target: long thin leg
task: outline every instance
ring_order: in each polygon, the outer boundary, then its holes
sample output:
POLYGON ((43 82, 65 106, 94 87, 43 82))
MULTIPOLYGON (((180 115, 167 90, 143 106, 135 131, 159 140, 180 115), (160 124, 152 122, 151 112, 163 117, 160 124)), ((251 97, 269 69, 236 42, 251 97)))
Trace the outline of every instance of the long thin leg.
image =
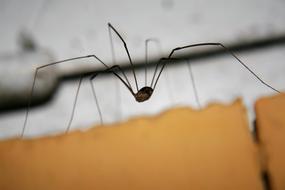
POLYGON ((159 60, 159 61, 156 65, 154 73, 152 78, 151 85, 149 86, 153 87, 153 85, 157 72, 159 65, 160 62, 162 62, 162 60, 159 60))
POLYGON ((112 23, 108 23, 108 27, 110 31, 111 28, 117 35, 123 43, 124 45, 124 47, 127 53, 128 57, 129 60, 132 67, 132 69, 135 81, 137 91, 139 91, 137 80, 137 78, 135 72, 134 67, 129 51, 127 47, 127 45, 123 38, 122 37, 118 32, 111 24, 112 23))
MULTIPOLYGON (((168 62, 172 60, 175 61, 181 60, 182 59, 172 58, 161 58, 156 65, 156 67, 152 78, 151 85, 151 86, 154 90, 154 84, 157 84, 155 83, 154 83, 156 75, 158 70, 159 64, 163 62, 167 62, 168 60, 168 62)), ((162 72, 161 70, 158 77, 160 77, 160 73, 162 72)), ((161 69, 163 69, 162 67, 161 69)))
MULTIPOLYGON (((117 80, 115 80, 116 85, 115 83, 117 90, 116 88, 117 93, 116 102, 118 104, 117 108, 118 106, 117 114, 120 121, 121 118, 121 112, 122 114, 121 109, 122 108, 121 105, 122 105, 121 102, 121 97, 119 81, 117 80)), ((112 39, 111 29, 112 28, 108 27, 108 31, 110 43, 112 58, 112 65, 117 65, 115 52, 114 48, 113 37, 112 39)), ((127 82, 130 87, 131 85, 129 81, 126 76, 125 74, 124 77, 127 82)))
MULTIPOLYGON (((148 38, 150 39, 146 39, 145 42, 145 86, 147 86, 147 69, 148 65, 147 67, 148 61, 148 46, 150 42, 152 42, 157 43, 160 49, 161 49, 160 45, 159 44, 159 40, 152 38, 148 38)), ((155 70, 156 72, 157 68, 157 66, 155 70)))
MULTIPOLYGON (((190 64, 188 60, 186 60, 187 62, 189 73, 191 81, 193 88, 196 101, 199 108, 201 108, 201 106, 198 95, 196 87, 194 78, 192 70, 190 64)), ((180 61, 183 59, 171 58, 162 58, 156 66, 156 68, 158 68, 159 63, 164 61, 165 62, 164 65, 168 62, 172 60, 172 61, 176 61, 180 60, 180 61)), ((151 87, 152 87, 154 79, 156 75, 156 71, 153 76, 152 83, 151 82, 151 87)), ((154 89, 156 85, 157 81, 157 79, 155 85, 153 88, 154 89)), ((158 77, 159 77, 162 72, 161 70, 160 73, 158 77)))
MULTIPOLYGON (((162 58, 158 63, 158 64, 165 60, 170 59, 174 52, 179 50, 188 48, 192 47, 205 46, 219 46, 223 48, 227 52, 231 55, 244 67, 252 74, 263 84, 274 91, 278 93, 282 93, 281 92, 265 82, 257 75, 244 63, 230 50, 222 44, 220 43, 197 43, 199 44, 194 44, 186 46, 178 47, 172 50, 168 57, 169 58, 162 58)), ((156 85, 161 74, 167 62, 164 62, 162 67, 157 78, 153 89, 155 89, 156 85)))
MULTIPOLYGON (((110 72, 112 73, 119 78, 119 79, 125 86, 130 92, 134 97, 135 95, 135 94, 132 89, 132 88, 128 86, 128 84, 115 72, 115 68, 116 69, 122 70, 119 65, 115 65, 105 70, 106 72, 110 72)), ((92 75, 91 80, 92 80, 99 74, 101 73, 96 73, 92 75)))
POLYGON ((76 93, 73 105, 71 116, 66 129, 65 133, 67 133, 69 130, 74 117, 75 109, 78 97, 79 92, 82 82, 83 75, 81 75, 80 78, 77 90, 76 89, 76 93))
MULTIPOLYGON (((119 70, 123 75, 127 82, 124 81, 118 74, 114 73, 121 81, 125 84, 132 94, 134 94, 132 87, 128 81, 129 81, 127 77, 126 76, 125 72, 122 70, 120 66, 116 65, 115 66, 115 67, 119 69, 119 70)), ((96 56, 94 55, 89 55, 93 57, 103 64, 106 65, 105 63, 96 56)), ((107 69, 110 69, 111 67, 108 67, 107 65, 107 69)), ((112 68, 113 66, 114 67, 113 65, 112 68)))
MULTIPOLYGON (((75 109, 77 101, 80 88, 82 82, 83 74, 82 76, 81 74, 80 79, 76 93, 75 99, 73 105, 71 117, 68 124, 66 131, 66 134, 69 130, 72 122, 73 121, 75 109)), ((100 109, 96 94, 92 81, 99 73, 94 73, 90 78, 90 80, 92 91, 95 101, 99 115, 101 124, 103 124, 102 114, 101 113, 101 109, 100 109)), ((116 76, 118 77, 117 72, 116 74, 115 69, 121 69, 119 65, 115 65, 105 70, 108 72, 111 72, 116 76)), ((130 90, 130 88, 125 81, 124 81, 119 77, 120 80, 124 83, 126 87, 130 90)))
MULTIPOLYGON (((110 42, 111 51, 112 57, 113 65, 117 65, 115 56, 115 52, 114 47, 113 40, 111 32, 111 29, 109 25, 108 30, 108 31, 110 42)), ((124 73, 123 74, 123 75, 126 81, 131 88, 131 85, 128 79, 124 73)))
POLYGON ((30 106, 33 93, 35 84, 35 81, 39 68, 37 68, 35 74, 34 73, 34 78, 31 91, 30 95, 28 99, 28 104, 25 116, 25 118, 21 134, 21 138, 23 138, 26 127, 26 125, 29 113, 30 106))
MULTIPOLYGON (((29 114, 30 107, 32 102, 32 97, 34 92, 35 82, 37 77, 38 71, 44 68, 61 63, 70 61, 75 60, 87 58, 93 57, 94 58, 104 65, 107 69, 112 67, 109 67, 101 60, 95 55, 88 55, 84 56, 76 57, 59 61, 47 64, 36 68, 33 80, 33 82, 30 95, 28 99, 28 102, 26 111, 25 118, 21 134, 21 137, 23 137, 25 132, 28 118, 29 114)), ((114 73, 126 86, 134 96, 134 93, 130 85, 129 87, 128 85, 118 74, 114 73)), ((120 71, 123 73, 124 73, 120 68, 119 66, 120 71)))
POLYGON ((195 99, 199 108, 200 109, 201 109, 201 105, 200 103, 198 94, 195 82, 194 77, 192 70, 191 65, 187 59, 187 64, 189 73, 193 88, 195 99))
MULTIPOLYGON (((103 123, 102 114, 99 104, 96 94, 94 86, 92 82, 92 80, 93 80, 101 73, 94 73, 90 78, 90 82, 92 90, 92 91, 95 101, 99 115, 101 123, 102 125, 103 123)), ((105 70, 107 72, 111 72, 115 75, 117 76, 116 71, 115 73, 115 69, 120 69, 121 71, 121 69, 119 65, 115 65, 105 70)), ((130 89, 130 88, 125 81, 124 81, 119 77, 118 77, 123 84, 130 90, 133 96, 134 96, 134 94, 130 89)))
POLYGON ((91 78, 90 81, 89 79, 92 91, 93 96, 95 100, 96 105, 100 120, 100 124, 103 125, 103 119, 101 110, 99 104, 96 94, 95 88, 94 87, 94 83, 93 85, 91 78))
POLYGON ((150 40, 151 39, 147 39, 146 41, 145 39, 145 86, 147 86, 147 70, 148 56, 148 44, 150 40))

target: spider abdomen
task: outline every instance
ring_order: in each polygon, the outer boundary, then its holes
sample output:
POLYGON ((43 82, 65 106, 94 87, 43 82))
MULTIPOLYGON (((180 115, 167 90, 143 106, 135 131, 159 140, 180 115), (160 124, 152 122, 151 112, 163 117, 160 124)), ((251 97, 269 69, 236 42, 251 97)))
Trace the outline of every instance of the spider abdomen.
POLYGON ((137 102, 143 102, 149 99, 151 96, 153 92, 153 89, 150 87, 144 86, 146 87, 141 88, 135 95, 135 98, 137 102))

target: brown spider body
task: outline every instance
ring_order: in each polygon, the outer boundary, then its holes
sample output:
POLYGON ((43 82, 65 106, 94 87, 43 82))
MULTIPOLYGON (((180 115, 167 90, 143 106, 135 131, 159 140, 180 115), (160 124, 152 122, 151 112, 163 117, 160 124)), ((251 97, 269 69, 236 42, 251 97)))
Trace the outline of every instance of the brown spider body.
POLYGON ((134 95, 134 96, 137 102, 143 102, 149 99, 151 96, 153 92, 153 89, 150 87, 146 86, 142 88, 134 95))

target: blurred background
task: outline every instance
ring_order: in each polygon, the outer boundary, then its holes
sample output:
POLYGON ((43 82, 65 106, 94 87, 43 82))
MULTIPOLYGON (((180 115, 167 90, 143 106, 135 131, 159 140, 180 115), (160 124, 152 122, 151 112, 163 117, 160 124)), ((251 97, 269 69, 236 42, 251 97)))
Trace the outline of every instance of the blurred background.
MULTIPOLYGON (((228 47, 259 76, 271 85, 284 92, 285 87, 285 0, 244 0, 236 1, 230 0, 204 1, 184 0, 177 1, 171 0, 124 0, 120 1, 110 0, 83 0, 79 1, 57 0, 0 0, 0 137, 5 138, 15 137, 21 134, 25 117, 27 101, 32 85, 35 68, 59 60, 91 54, 95 54, 108 65, 119 64, 125 71, 134 89, 135 85, 131 66, 121 41, 113 34, 115 59, 112 55, 107 25, 108 21, 114 26, 126 41, 133 61, 140 89, 145 85, 145 66, 147 66, 148 86, 158 59, 168 56, 173 48, 196 43, 219 42, 228 47), (145 40, 149 38, 157 39, 161 43, 149 43, 146 62, 145 40)), ((241 97, 248 111, 250 124, 254 123, 254 103, 259 97, 274 95, 275 92, 263 85, 231 56, 219 47, 206 47, 192 48, 177 52, 173 57, 184 58, 183 61, 169 63, 164 71, 150 100, 143 103, 137 103, 127 89, 111 74, 101 74, 93 81, 103 117, 103 123, 119 122, 137 116, 157 114, 171 107, 190 106, 195 109, 201 109, 211 103, 229 103, 241 97), (189 64, 191 67, 201 107, 197 104, 189 71, 189 64)), ((105 67, 94 59, 90 58, 63 63, 43 69, 38 73, 34 94, 25 132, 25 137, 32 137, 64 132, 69 122, 80 74, 92 71, 102 71, 105 67)), ((86 129, 100 123, 100 120, 88 78, 84 78, 78 97, 71 130, 86 129)))

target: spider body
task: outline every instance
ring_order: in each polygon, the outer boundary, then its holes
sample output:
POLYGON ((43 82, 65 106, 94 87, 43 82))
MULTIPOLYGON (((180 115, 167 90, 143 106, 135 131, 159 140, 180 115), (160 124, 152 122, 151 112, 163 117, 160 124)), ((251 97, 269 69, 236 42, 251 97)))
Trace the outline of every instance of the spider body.
POLYGON ((142 88, 134 95, 134 96, 137 102, 143 102, 149 99, 151 96, 153 92, 153 88, 146 86, 142 88))

